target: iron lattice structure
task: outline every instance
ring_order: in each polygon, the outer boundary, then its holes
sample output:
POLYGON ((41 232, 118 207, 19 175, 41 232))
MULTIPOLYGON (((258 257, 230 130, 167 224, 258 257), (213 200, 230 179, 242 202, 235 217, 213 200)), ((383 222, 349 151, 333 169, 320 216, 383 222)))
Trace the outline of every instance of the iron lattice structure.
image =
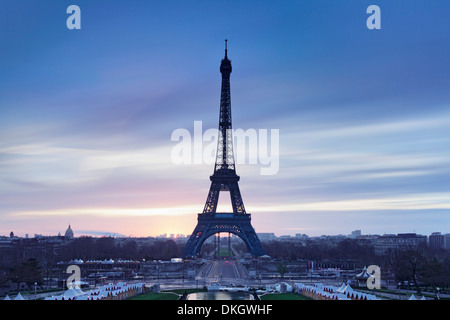
POLYGON ((187 243, 184 249, 184 257, 194 257, 198 255, 205 240, 211 236, 218 233, 225 232, 235 234, 243 240, 251 254, 255 256, 260 256, 265 254, 258 237, 254 229, 251 224, 251 215, 246 213, 239 187, 238 182, 240 178, 236 173, 233 148, 230 84, 230 75, 232 71, 231 61, 227 57, 227 40, 225 40, 225 57, 221 60, 220 70, 222 78, 219 123, 218 142, 214 173, 210 176, 211 184, 203 212, 198 215, 198 223, 187 243), (231 203, 233 212, 226 213, 216 212, 219 196, 222 191, 230 192, 231 203))

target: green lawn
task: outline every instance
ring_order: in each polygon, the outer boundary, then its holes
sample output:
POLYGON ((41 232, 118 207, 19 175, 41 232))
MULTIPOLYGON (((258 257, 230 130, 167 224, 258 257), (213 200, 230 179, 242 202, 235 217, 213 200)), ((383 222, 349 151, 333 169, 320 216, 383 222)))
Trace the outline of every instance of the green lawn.
POLYGON ((228 251, 228 247, 221 247, 219 252, 216 252, 215 255, 216 256, 222 257, 226 257, 230 256, 231 253, 231 256, 234 256, 234 254, 231 250, 231 252, 228 251))
MULTIPOLYGON (((196 292, 205 290, 193 289, 181 290, 175 290, 172 292, 148 293, 142 294, 128 299, 131 300, 177 300, 181 294, 182 294, 186 291, 188 293, 196 292)), ((309 298, 301 295, 289 293, 283 294, 267 294, 261 296, 261 300, 312 300, 309 298)))
POLYGON ((174 290, 169 292, 153 293, 146 293, 142 294, 129 298, 129 300, 178 300, 179 296, 186 292, 189 294, 195 292, 203 291, 203 289, 177 289, 179 290, 174 290))
POLYGON ((261 300, 312 300, 309 298, 301 295, 289 293, 285 293, 283 294, 267 294, 260 296, 261 300))
POLYGON ((133 297, 129 298, 129 300, 178 300, 179 296, 177 294, 171 293, 167 293, 161 292, 163 293, 147 293, 143 294, 133 297))

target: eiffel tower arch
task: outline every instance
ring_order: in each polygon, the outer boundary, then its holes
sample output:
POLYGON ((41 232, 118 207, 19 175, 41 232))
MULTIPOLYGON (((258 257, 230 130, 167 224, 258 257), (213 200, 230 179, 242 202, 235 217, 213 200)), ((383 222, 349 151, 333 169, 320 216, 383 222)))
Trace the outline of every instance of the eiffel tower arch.
POLYGON ((197 225, 189 239, 184 249, 184 257, 194 257, 198 255, 205 240, 217 233, 225 232, 234 234, 243 240, 251 254, 255 256, 260 256, 265 254, 258 237, 254 229, 251 224, 251 214, 246 212, 239 188, 238 182, 240 178, 236 173, 234 158, 232 128, 230 83, 230 75, 232 71, 231 61, 227 57, 227 40, 225 40, 225 57, 221 60, 220 70, 222 77, 219 122, 219 128, 217 152, 213 175, 210 176, 211 184, 204 208, 202 213, 198 214, 197 225), (233 212, 216 212, 219 197, 221 192, 230 192, 231 204, 233 212))

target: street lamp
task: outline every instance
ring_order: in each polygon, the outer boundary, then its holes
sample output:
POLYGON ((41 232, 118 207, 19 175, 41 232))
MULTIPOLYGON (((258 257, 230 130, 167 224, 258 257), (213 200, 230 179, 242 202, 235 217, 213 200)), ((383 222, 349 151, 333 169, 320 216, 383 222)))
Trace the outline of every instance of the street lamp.
POLYGON ((182 286, 184 289, 184 279, 185 273, 184 275, 185 267, 185 263, 183 260, 182 269, 182 286))
POLYGON ((141 271, 143 275, 143 281, 145 286, 145 273, 144 269, 145 259, 141 259, 143 260, 142 264, 140 264, 140 271, 141 271))
POLYGON ((399 282, 398 285, 398 290, 399 300, 401 300, 400 291, 401 282, 399 282))
POLYGON ((159 262, 157 262, 157 267, 156 265, 157 271, 157 278, 159 284, 160 273, 159 266, 159 262))

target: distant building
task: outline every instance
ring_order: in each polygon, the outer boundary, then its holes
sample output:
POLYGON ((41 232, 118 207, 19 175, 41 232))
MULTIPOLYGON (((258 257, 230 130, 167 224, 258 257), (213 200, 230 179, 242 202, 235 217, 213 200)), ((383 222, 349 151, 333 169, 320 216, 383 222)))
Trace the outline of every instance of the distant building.
POLYGON ((295 233, 295 238, 301 240, 308 240, 309 238, 307 234, 301 234, 297 233, 296 235, 295 233))
POLYGON ((444 248, 448 250, 450 250, 450 233, 449 235, 448 233, 444 235, 444 248))
POLYGON ((433 232, 429 237, 429 243, 430 249, 434 250, 438 250, 446 248, 445 247, 445 237, 439 232, 433 232))
POLYGON ((354 230, 354 232, 353 230, 349 236, 349 238, 355 239, 361 236, 361 230, 354 230))
POLYGON ((375 252, 375 254, 381 255, 386 253, 390 250, 397 251, 407 250, 408 249, 417 247, 422 244, 426 245, 427 237, 423 235, 418 235, 414 233, 406 233, 394 235, 390 234, 381 236, 374 239, 372 241, 375 252))
POLYGON ((65 238, 68 239, 72 239, 74 238, 74 234, 72 229, 71 228, 70 223, 65 233, 65 238))
POLYGON ((9 248, 13 246, 15 241, 17 241, 18 240, 10 237, 2 236, 0 236, 0 248, 9 248))
POLYGON ((259 236, 260 241, 271 241, 277 239, 277 238, 274 233, 257 233, 258 238, 259 236))

